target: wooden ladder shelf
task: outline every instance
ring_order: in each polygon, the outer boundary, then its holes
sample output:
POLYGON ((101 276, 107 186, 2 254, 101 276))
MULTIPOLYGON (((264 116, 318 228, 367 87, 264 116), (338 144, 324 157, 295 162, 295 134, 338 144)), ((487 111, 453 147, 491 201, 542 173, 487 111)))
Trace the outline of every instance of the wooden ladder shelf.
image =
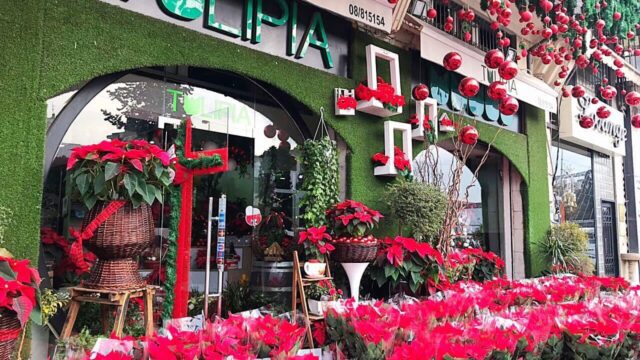
POLYGON ((306 321, 307 341, 309 348, 314 348, 314 343, 312 335, 311 326, 312 322, 324 320, 324 316, 314 315, 309 314, 307 301, 304 289, 306 287, 323 280, 332 280, 332 278, 328 259, 325 255, 326 272, 324 277, 318 278, 311 278, 303 277, 302 270, 303 264, 300 263, 297 251, 293 251, 293 275, 292 298, 292 309, 294 317, 296 315, 298 302, 300 303, 303 314, 308 321, 306 321))

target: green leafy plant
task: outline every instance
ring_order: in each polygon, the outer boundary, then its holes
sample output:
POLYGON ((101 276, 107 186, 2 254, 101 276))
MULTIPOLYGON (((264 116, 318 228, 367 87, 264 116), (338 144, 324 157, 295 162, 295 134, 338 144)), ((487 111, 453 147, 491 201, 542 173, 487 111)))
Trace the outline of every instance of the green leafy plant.
POLYGON ((318 300, 336 301, 342 297, 342 290, 334 288, 336 287, 332 280, 321 280, 321 281, 313 283, 307 287, 305 287, 305 294, 307 299, 318 300))
POLYGON ((67 169, 71 175, 71 179, 85 205, 90 209, 99 201, 122 200, 131 201, 135 208, 144 203, 151 205, 156 199, 162 203, 164 191, 172 182, 172 174, 169 155, 158 147, 143 140, 135 140, 128 142, 115 139, 110 141, 104 141, 98 144, 78 147, 73 149, 67 164, 67 169))
POLYGON ((56 291, 48 288, 43 290, 41 294, 40 301, 41 310, 42 316, 42 322, 47 324, 52 317, 62 308, 66 307, 70 300, 69 293, 64 291, 56 291))
POLYGON ((585 231, 580 228, 580 226, 574 223, 563 223, 558 225, 553 225, 539 248, 540 253, 550 265, 552 271, 590 273, 594 271, 593 263, 588 256, 588 236, 585 231))
POLYGON ((301 201, 301 206, 306 209, 302 217, 308 227, 325 225, 326 221, 324 211, 339 201, 338 195, 339 193, 338 181, 339 177, 338 160, 335 142, 327 137, 317 140, 306 140, 303 145, 302 152, 304 175, 303 183, 301 188, 305 195, 301 201))
POLYGON ((438 187, 428 184, 420 182, 412 182, 400 180, 393 183, 388 186, 385 195, 392 219, 397 221, 400 235, 410 236, 419 241, 431 241, 436 237, 443 224, 446 208, 447 200, 444 194, 438 187))
POLYGON ((65 340, 59 340, 57 344, 57 350, 54 359, 58 360, 71 359, 84 359, 94 346, 99 336, 93 336, 88 328, 84 327, 76 336, 72 336, 65 340))

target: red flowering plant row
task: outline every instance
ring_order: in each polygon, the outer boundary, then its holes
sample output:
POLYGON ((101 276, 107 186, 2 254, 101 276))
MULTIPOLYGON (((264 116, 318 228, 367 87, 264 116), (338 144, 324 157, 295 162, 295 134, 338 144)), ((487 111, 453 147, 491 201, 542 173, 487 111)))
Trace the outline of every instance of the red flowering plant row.
POLYGON ((287 320, 268 316, 253 318, 244 318, 240 315, 232 315, 227 319, 219 319, 206 325, 204 329, 198 332, 186 331, 181 331, 175 328, 168 328, 165 335, 157 335, 147 338, 134 339, 130 338, 126 340, 144 344, 133 348, 145 348, 142 356, 117 352, 112 352, 106 355, 101 355, 100 359, 130 359, 147 358, 157 360, 192 360, 196 359, 217 360, 245 360, 266 358, 280 360, 316 360, 317 357, 296 355, 304 342, 305 336, 305 328, 297 324, 291 323, 287 320))
POLYGON ((398 305, 379 303, 357 305, 348 301, 343 308, 330 309, 327 315, 325 334, 314 331, 315 336, 335 345, 337 353, 347 358, 379 360, 387 359, 638 359, 640 347, 640 288, 629 288, 627 283, 619 279, 585 276, 581 277, 554 277, 519 281, 495 280, 484 283, 460 282, 445 290, 422 301, 407 301, 398 305))
POLYGON ((395 111, 397 108, 405 105, 405 98, 401 95, 396 95, 396 89, 390 84, 386 82, 382 77, 377 77, 377 89, 373 89, 364 83, 360 83, 355 90, 355 95, 357 100, 368 101, 375 99, 381 102, 385 108, 395 111))
POLYGON ((90 209, 94 206, 97 201, 124 200, 131 201, 135 208, 144 202, 150 205, 157 199, 162 203, 163 189, 171 184, 173 176, 173 171, 170 167, 171 161, 169 154, 158 147, 143 140, 134 140, 127 142, 115 139, 108 141, 103 141, 99 144, 77 147, 73 149, 67 164, 67 170, 71 172, 71 179, 75 184, 85 205, 90 209))
POLYGON ((406 282, 414 295, 421 295, 434 292, 447 286, 452 282, 463 280, 487 281, 499 277, 504 267, 504 262, 495 254, 478 249, 469 248, 452 253, 445 261, 441 253, 427 243, 421 243, 412 238, 406 238, 398 236, 394 238, 387 238, 382 241, 372 274, 380 287, 388 283, 392 288, 397 289, 400 284, 406 282))

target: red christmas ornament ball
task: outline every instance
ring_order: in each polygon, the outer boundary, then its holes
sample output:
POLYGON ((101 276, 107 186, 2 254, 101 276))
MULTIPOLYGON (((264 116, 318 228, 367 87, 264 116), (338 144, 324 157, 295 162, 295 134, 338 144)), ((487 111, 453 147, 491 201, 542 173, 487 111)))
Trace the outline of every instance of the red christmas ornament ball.
POLYGON ((504 79, 507 80, 511 80, 517 76, 519 70, 517 65, 515 62, 511 61, 504 61, 499 67, 498 71, 500 76, 504 79))
POLYGON ((465 97, 470 98, 476 96, 480 89, 480 85, 477 80, 471 77, 465 77, 460 83, 458 87, 459 92, 465 97))
POLYGON ((579 121, 579 125, 583 128, 587 129, 592 128, 595 123, 593 119, 594 118, 592 118, 588 116, 582 116, 580 120, 579 121))
POLYGON ((595 105, 599 103, 601 101, 598 98, 594 97, 591 99, 591 103, 595 105))
POLYGON ((283 142, 286 142, 289 138, 289 136, 287 132, 283 130, 279 130, 278 133, 278 139, 283 142))
POLYGON ((463 143, 467 145, 475 145, 477 142, 479 135, 479 134, 476 128, 470 125, 467 125, 462 128, 459 134, 459 140, 463 143))
POLYGON ((580 98, 584 96, 586 92, 584 88, 582 86, 578 85, 576 86, 574 86, 571 90, 571 95, 575 98, 580 98))
POLYGON ((507 95, 507 87, 506 83, 499 81, 494 81, 488 86, 487 90, 487 94, 489 98, 495 101, 499 101, 506 97, 507 95))
POLYGON ((622 16, 620 12, 614 12, 613 16, 613 20, 618 21, 622 18, 622 16))
POLYGON ((418 84, 413 88, 412 93, 413 98, 418 101, 422 101, 427 99, 429 97, 430 93, 428 88, 427 85, 423 84, 418 84))
POLYGON ((434 19, 437 15, 437 11, 433 8, 429 8, 427 12, 427 17, 430 19, 434 19))
POLYGON ((514 98, 510 96, 506 96, 508 97, 503 98, 499 105, 499 111, 504 115, 509 116, 514 114, 518 111, 519 107, 519 102, 514 98))
POLYGON ((640 128, 640 114, 637 114, 631 117, 631 122, 632 126, 636 128, 640 128))
POLYGON ((611 115, 611 111, 605 106, 601 106, 597 109, 596 113, 599 118, 603 119, 607 119, 611 115))
POLYGON ((449 71, 454 71, 458 69, 459 69, 462 64, 462 58, 460 54, 456 52, 448 52, 443 59, 443 66, 449 71))
POLYGON ((496 69, 505 61, 505 57, 501 50, 495 49, 494 49, 487 52, 484 59, 485 65, 491 69, 496 69))
POLYGON ((626 94, 625 99, 625 103, 630 106, 636 106, 640 105, 640 93, 639 93, 635 91, 631 91, 626 94))

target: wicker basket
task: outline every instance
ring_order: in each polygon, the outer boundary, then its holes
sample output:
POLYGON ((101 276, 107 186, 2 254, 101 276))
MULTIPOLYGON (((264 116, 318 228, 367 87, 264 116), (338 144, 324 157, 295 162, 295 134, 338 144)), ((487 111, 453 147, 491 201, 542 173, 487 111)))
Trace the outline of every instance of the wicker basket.
MULTIPOLYGON (((150 207, 146 203, 135 209, 131 204, 127 204, 106 220, 95 232, 95 236, 87 241, 86 246, 99 258, 92 270, 88 280, 83 283, 85 287, 98 289, 119 289, 117 290, 140 288, 146 285, 145 281, 140 277, 137 258, 142 252, 150 246, 154 236, 154 224, 150 207)), ((98 203, 88 212, 83 221, 83 228, 89 224, 108 204, 104 203, 98 203)))
POLYGON ((11 359, 15 349, 17 341, 21 331, 21 326, 16 313, 12 311, 2 310, 0 313, 0 359, 11 359))
POLYGON ((344 263, 364 263, 373 261, 376 257, 378 249, 378 243, 370 244, 348 243, 334 243, 335 250, 331 254, 332 261, 333 260, 344 263))

